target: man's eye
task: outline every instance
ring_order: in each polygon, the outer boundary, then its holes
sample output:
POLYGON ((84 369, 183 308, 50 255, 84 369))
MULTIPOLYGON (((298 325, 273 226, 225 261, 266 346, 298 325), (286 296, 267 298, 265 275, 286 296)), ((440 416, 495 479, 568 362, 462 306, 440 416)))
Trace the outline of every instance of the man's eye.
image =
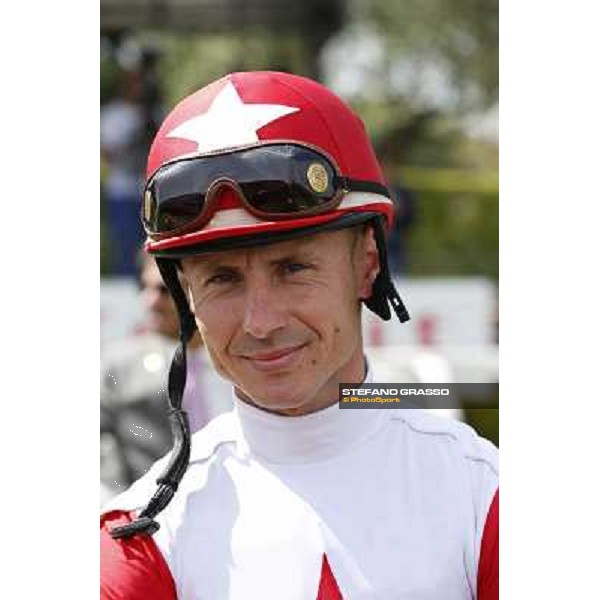
POLYGON ((229 272, 224 272, 222 273, 218 273, 210 277, 206 281, 206 285, 213 284, 227 284, 236 282, 240 278, 237 274, 229 272))
POLYGON ((299 263, 289 262, 291 263, 286 263, 282 265, 283 272, 287 274, 291 274, 299 272, 308 269, 310 265, 299 263))

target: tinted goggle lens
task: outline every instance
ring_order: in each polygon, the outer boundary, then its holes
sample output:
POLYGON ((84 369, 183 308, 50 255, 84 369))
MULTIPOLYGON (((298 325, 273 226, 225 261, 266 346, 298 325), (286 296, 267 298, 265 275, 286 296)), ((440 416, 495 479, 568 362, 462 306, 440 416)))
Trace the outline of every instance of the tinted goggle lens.
POLYGON ((212 194, 222 182, 235 185, 239 190, 248 209, 256 215, 268 218, 288 218, 293 215, 317 214, 331 209, 338 199, 342 181, 330 159, 313 150, 300 146, 286 144, 270 146, 261 146, 228 154, 194 158, 165 166, 159 170, 149 183, 145 193, 142 218, 147 232, 152 236, 164 235, 184 229, 192 224, 201 225, 203 218, 210 219, 209 205, 212 194))

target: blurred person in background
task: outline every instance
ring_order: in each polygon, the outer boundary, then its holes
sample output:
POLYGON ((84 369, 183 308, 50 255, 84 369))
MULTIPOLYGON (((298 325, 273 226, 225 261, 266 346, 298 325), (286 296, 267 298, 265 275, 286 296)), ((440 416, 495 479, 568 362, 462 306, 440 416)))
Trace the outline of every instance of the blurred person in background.
MULTIPOLYGON (((124 489, 144 473, 153 462, 165 454, 172 447, 172 435, 165 414, 167 407, 167 380, 168 368, 177 344, 179 327, 176 309, 168 290, 164 284, 154 259, 145 253, 139 255, 140 270, 139 275, 140 292, 144 311, 144 319, 136 333, 128 338, 112 343, 101 353, 101 502, 124 489)), ((196 333, 189 343, 188 374, 184 397, 184 405, 188 413, 191 431, 198 431, 217 415, 231 408, 231 387, 216 374, 205 352, 200 334, 196 333)))
POLYGON ((180 321, 181 341, 173 361, 169 399, 176 438, 174 452, 104 508, 101 523, 101 598, 114 600, 190 598, 288 600, 339 600, 343 598, 429 598, 494 600, 498 598, 498 451, 466 425, 417 410, 340 410, 339 383, 358 384, 378 381, 364 352, 361 321, 363 304, 386 322, 395 314, 402 323, 410 318, 390 278, 385 237, 392 224, 393 202, 361 120, 327 88, 311 80, 285 73, 248 72, 231 74, 199 90, 178 104, 163 123, 150 150, 143 212, 148 251, 155 256, 163 279, 174 297, 180 321), (186 346, 198 327, 217 371, 230 380, 235 391, 233 411, 218 417, 191 438, 180 402, 186 371, 186 346))
POLYGON ((135 69, 121 70, 117 95, 102 106, 100 114, 100 132, 101 154, 105 171, 103 190, 105 195, 106 220, 111 249, 111 272, 116 275, 136 275, 136 254, 144 238, 144 233, 139 221, 139 200, 143 186, 143 176, 146 156, 148 148, 147 131, 148 122, 144 102, 144 81, 142 71, 135 69))

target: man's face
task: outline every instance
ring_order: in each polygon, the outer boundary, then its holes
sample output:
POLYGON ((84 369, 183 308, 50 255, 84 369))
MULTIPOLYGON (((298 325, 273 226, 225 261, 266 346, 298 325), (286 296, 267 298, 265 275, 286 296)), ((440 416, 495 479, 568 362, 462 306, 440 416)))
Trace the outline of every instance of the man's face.
POLYGON ((157 266, 154 261, 147 259, 141 274, 141 294, 142 300, 145 310, 145 324, 150 331, 156 333, 173 338, 177 338, 179 329, 178 319, 174 303, 163 281, 157 266))
POLYGON ((376 248, 370 232, 342 230, 256 248, 226 251, 182 260, 184 274, 188 282, 197 323, 217 370, 235 384, 241 397, 265 409, 285 414, 305 414, 331 404, 338 397, 338 381, 359 382, 364 374, 360 311, 360 299, 368 297, 378 268, 376 248))

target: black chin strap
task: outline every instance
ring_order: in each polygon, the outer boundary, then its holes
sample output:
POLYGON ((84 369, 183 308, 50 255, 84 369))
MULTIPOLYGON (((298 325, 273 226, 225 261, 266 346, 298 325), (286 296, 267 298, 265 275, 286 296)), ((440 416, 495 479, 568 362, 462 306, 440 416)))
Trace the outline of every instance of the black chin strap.
POLYGON ((389 271, 384 225, 384 219, 381 215, 373 220, 373 227, 375 239, 379 256, 380 270, 373 284, 373 292, 369 299, 364 301, 366 306, 372 311, 386 321, 390 320, 391 316, 389 305, 390 303, 401 323, 407 322, 410 318, 409 314, 405 306, 393 284, 389 271))
POLYGON ((167 467, 157 480, 158 488, 146 506, 134 521, 126 525, 113 528, 110 535, 114 538, 127 538, 139 533, 152 535, 159 529, 159 525, 154 519, 170 502, 177 489, 180 482, 188 467, 191 447, 191 439, 187 414, 182 408, 183 393, 185 388, 187 368, 186 361, 186 345, 192 338, 196 329, 196 324, 179 280, 174 261, 157 258, 156 261, 164 281, 171 292, 180 318, 180 341, 171 363, 168 379, 168 397, 170 408, 168 415, 174 439, 174 447, 167 467))

